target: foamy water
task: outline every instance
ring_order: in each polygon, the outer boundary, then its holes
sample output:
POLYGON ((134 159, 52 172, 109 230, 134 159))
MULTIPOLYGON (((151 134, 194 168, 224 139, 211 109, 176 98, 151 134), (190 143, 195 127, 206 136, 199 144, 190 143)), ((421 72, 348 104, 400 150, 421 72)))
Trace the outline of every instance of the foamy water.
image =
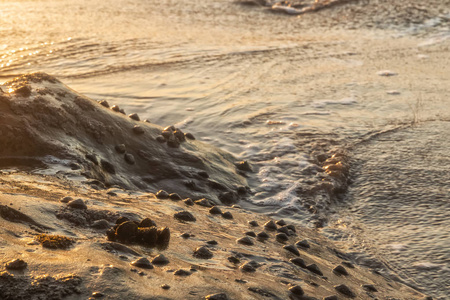
MULTIPOLYGON (((450 33, 447 28, 419 40, 400 39, 388 47, 375 41, 392 36, 407 36, 412 31, 410 27, 401 32, 358 31, 359 38, 339 30, 332 31, 302 27, 297 19, 226 1, 130 1, 37 1, 1 2, 2 22, 0 29, 0 76, 5 80, 25 72, 42 71, 52 74, 74 89, 96 100, 105 100, 154 123, 164 126, 174 124, 193 133, 198 138, 233 153, 237 158, 250 161, 254 171, 249 182, 254 193, 243 205, 262 212, 308 224, 312 215, 306 208, 301 188, 318 178, 314 154, 334 149, 345 149, 383 131, 401 127, 418 119, 449 120, 448 103, 441 96, 448 78, 448 69, 433 70, 434 79, 407 80, 409 73, 404 61, 423 62, 436 58, 433 50, 436 45, 448 45, 450 33), (398 51, 404 51, 406 57, 391 60, 398 51), (372 63, 372 56, 382 56, 378 65, 372 63), (368 42, 368 56, 359 51, 368 42), (389 66, 385 61, 398 62, 389 66)), ((378 220, 386 215, 366 213, 367 204, 381 211, 388 209, 379 198, 369 196, 359 191, 377 189, 386 194, 396 190, 401 181, 397 185, 380 187, 370 178, 357 173, 355 189, 351 188, 344 204, 336 203, 331 207, 315 207, 330 215, 331 222, 328 234, 338 240, 340 235, 350 251, 363 251, 384 261, 400 277, 444 300, 448 291, 448 226, 444 221, 434 224, 447 235, 426 235, 429 229, 426 219, 448 215, 448 190, 443 208, 424 210, 425 222, 413 228, 419 237, 412 236, 408 229, 396 231, 389 240, 383 240, 383 233, 391 227, 378 220), (444 249, 439 255, 430 244, 435 244, 444 249), (411 258, 420 251, 428 256, 411 258), (361 238, 373 233, 374 238, 361 238), (428 276, 436 283, 431 285, 428 276)), ((391 159, 389 152, 384 156, 375 157, 375 169, 391 159)), ((430 190, 449 181, 445 172, 434 184, 424 188, 430 190)), ((418 29, 439 26, 440 22, 433 19, 418 29)), ((416 209, 400 203, 407 215, 416 209)), ((405 191, 405 199, 417 193, 417 189, 405 191)), ((407 220, 400 219, 399 227, 408 226, 407 220)))

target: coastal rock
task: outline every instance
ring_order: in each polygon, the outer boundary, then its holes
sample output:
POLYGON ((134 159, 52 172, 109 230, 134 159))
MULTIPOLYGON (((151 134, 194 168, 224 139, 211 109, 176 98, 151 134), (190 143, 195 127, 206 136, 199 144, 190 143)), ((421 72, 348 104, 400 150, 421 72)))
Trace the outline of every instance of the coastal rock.
POLYGON ((302 268, 306 268, 307 266, 304 260, 300 258, 292 258, 294 259, 290 259, 290 262, 302 268))
POLYGON ((349 275, 347 271, 343 266, 339 265, 337 266, 333 269, 333 271, 334 273, 340 275, 349 275))
POLYGON ((182 201, 188 206, 193 206, 195 204, 193 200, 190 198, 188 198, 182 201))
POLYGON ((249 220, 248 224, 253 227, 255 227, 259 226, 258 222, 254 220, 250 221, 249 220))
POLYGON ((147 258, 142 257, 130 263, 133 266, 146 269, 151 269, 155 268, 153 266, 147 258))
POLYGON ((129 114, 128 117, 136 121, 140 121, 140 119, 138 115, 139 114, 133 113, 131 114, 129 114))
POLYGON ((159 190, 155 195, 158 199, 165 199, 169 198, 169 193, 167 193, 167 192, 163 190, 159 190))
POLYGON ((214 294, 208 295, 203 299, 210 300, 229 300, 228 296, 224 293, 217 293, 219 294, 214 294))
POLYGON ((356 297, 355 293, 351 291, 349 287, 344 284, 339 285, 335 286, 335 289, 342 294, 346 296, 351 298, 355 298, 356 297))
POLYGON ((296 247, 293 245, 285 245, 287 246, 283 246, 283 250, 284 249, 288 251, 297 256, 300 256, 300 254, 296 247))
POLYGON ((196 219, 190 212, 186 211, 182 211, 182 212, 175 213, 174 216, 176 219, 184 221, 195 222, 196 220, 196 219))
POLYGON ((116 152, 120 154, 124 154, 126 151, 126 146, 123 144, 118 144, 120 145, 116 145, 115 148, 116 152))
POLYGON ((117 240, 125 243, 133 241, 136 237, 138 230, 138 226, 135 222, 129 221, 127 221, 122 223, 117 227, 115 232, 117 240))
POLYGON ((183 199, 176 193, 172 193, 170 194, 169 195, 169 199, 173 201, 179 201, 183 199))
POLYGON ((209 259, 213 257, 213 253, 207 248, 203 246, 196 248, 194 252, 193 256, 200 259, 209 259))
POLYGON ((138 226, 138 227, 142 228, 149 227, 155 227, 157 226, 155 222, 151 219, 147 217, 142 220, 141 221, 138 226))
POLYGON ((310 245, 308 241, 306 240, 301 240, 302 241, 298 241, 296 244, 297 247, 298 245, 298 247, 306 249, 310 248, 310 245))
POLYGON ((378 292, 378 291, 375 287, 374 285, 370 284, 365 284, 361 286, 363 289, 369 292, 378 292))
POLYGON ((309 264, 311 265, 307 265, 306 268, 307 269, 312 272, 318 275, 323 276, 323 273, 322 272, 316 264, 309 264))
POLYGON ((24 260, 20 259, 15 259, 10 261, 9 260, 6 264, 5 262, 5 267, 6 269, 15 270, 22 270, 26 268, 27 267, 27 263, 24 260))
POLYGON ((87 205, 85 203, 82 199, 75 199, 77 200, 73 200, 67 203, 67 207, 68 206, 72 208, 79 209, 83 209, 83 210, 87 209, 87 205))
POLYGON ((175 271, 174 274, 176 276, 187 276, 191 275, 191 272, 183 269, 179 269, 175 271))
POLYGON ((195 204, 206 207, 211 207, 213 206, 209 200, 205 198, 204 198, 194 201, 195 204))
POLYGON ((226 219, 233 219, 233 214, 232 216, 231 212, 224 212, 223 214, 222 212, 222 217, 226 219))
POLYGON ((294 286, 289 287, 289 291, 293 294, 299 296, 300 296, 304 295, 304 291, 301 287, 297 285, 292 285, 294 286))
POLYGON ((283 243, 287 241, 288 241, 289 238, 288 237, 285 233, 278 233, 276 236, 276 240, 281 243, 283 243))
POLYGON ((128 164, 133 165, 135 164, 135 159, 133 155, 129 153, 127 153, 124 155, 124 159, 128 164))
POLYGON ((216 206, 213 206, 209 211, 210 214, 222 214, 222 212, 220 208, 216 206))
POLYGON ((272 231, 276 230, 277 228, 277 226, 273 220, 271 220, 267 222, 264 225, 265 229, 272 231))
POLYGON ((151 263, 155 265, 165 265, 169 264, 169 260, 162 254, 158 255, 154 258, 152 259, 151 263))
POLYGON ((244 237, 243 237, 237 240, 236 242, 240 244, 246 245, 250 246, 255 244, 254 243, 252 239, 250 237, 246 236, 244 237))

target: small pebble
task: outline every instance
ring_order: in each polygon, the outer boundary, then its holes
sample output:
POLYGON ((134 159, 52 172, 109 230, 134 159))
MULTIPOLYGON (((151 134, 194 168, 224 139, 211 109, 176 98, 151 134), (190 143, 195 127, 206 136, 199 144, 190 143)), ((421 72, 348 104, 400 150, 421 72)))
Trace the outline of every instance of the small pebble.
POLYGON ((233 219, 233 214, 232 216, 231 212, 224 212, 223 214, 222 212, 222 217, 226 219, 233 219))
POLYGON ((170 194, 169 195, 169 199, 173 201, 179 201, 183 199, 176 193, 172 193, 170 194))
POLYGON ((195 222, 196 220, 196 219, 190 212, 186 211, 180 211, 182 212, 175 213, 174 216, 176 219, 184 221, 195 222))
POLYGON ((306 268, 307 269, 312 272, 318 275, 323 276, 323 273, 322 272, 316 264, 309 264, 311 265, 307 265, 306 268))
POLYGON ((200 259, 209 259, 213 257, 213 253, 207 248, 203 246, 196 248, 194 252, 193 256, 200 259))
POLYGON ((151 123, 151 121, 147 119, 144 119, 143 122, 147 123, 151 123))
POLYGON ((142 257, 130 263, 133 266, 146 269, 153 269, 153 266, 147 258, 142 257))
POLYGON ((108 221, 104 219, 99 219, 101 220, 97 220, 92 223, 91 227, 97 229, 106 229, 110 227, 109 223, 108 221))
POLYGON ((124 154, 126 151, 126 146, 123 144, 118 144, 120 145, 116 145, 115 148, 116 152, 120 154, 124 154))
POLYGON ((111 108, 112 110, 116 112, 120 112, 120 110, 119 106, 115 105, 114 104, 111 108))
POLYGON ((276 230, 277 228, 277 226, 273 220, 271 220, 267 222, 264 225, 264 227, 268 230, 276 230))
POLYGON ((269 237, 269 236, 266 232, 262 231, 263 232, 259 232, 257 235, 257 238, 264 239, 268 239, 269 237))
POLYGON ((220 208, 216 206, 213 206, 209 211, 210 214, 222 214, 222 212, 220 208))
POLYGON ((189 206, 193 206, 194 205, 194 201, 190 198, 186 198, 188 199, 183 200, 184 203, 189 206))
POLYGON ((276 224, 280 226, 285 226, 286 224, 287 223, 283 220, 280 220, 276 221, 276 224))
POLYGON ((109 108, 110 107, 108 102, 106 100, 103 100, 99 101, 99 104, 107 108, 109 108))
POLYGON ((187 276, 191 275, 191 272, 188 271, 183 269, 179 269, 175 271, 174 274, 174 275, 179 276, 187 276))
POLYGON ((225 293, 217 293, 219 294, 214 294, 208 295, 204 298, 207 300, 229 300, 229 299, 225 293))
POLYGON ((308 241, 306 240, 302 240, 296 243, 296 244, 298 247, 307 248, 305 249, 310 248, 310 245, 308 241))
POLYGON ((300 258, 292 258, 294 259, 290 259, 290 262, 300 267, 305 268, 306 268, 306 264, 304 260, 300 258))
POLYGON ((349 275, 347 271, 342 265, 337 265, 339 266, 336 266, 333 270, 334 273, 340 275, 349 275))
POLYGON ((162 135, 158 135, 155 139, 160 143, 165 143, 166 141, 166 140, 162 135))
POLYGON ((281 243, 283 243, 287 241, 288 241, 288 236, 284 233, 278 233, 276 236, 276 240, 281 243))
POLYGON ((166 265, 170 262, 169 261, 163 254, 159 254, 161 255, 158 255, 152 259, 151 263, 155 265, 166 265))
POLYGON ((369 292, 378 292, 378 290, 376 289, 374 285, 370 284, 365 284, 361 286, 363 287, 362 288, 369 292))
POLYGON ((288 226, 283 226, 277 229, 277 231, 281 233, 283 233, 287 235, 291 234, 290 233, 288 228, 286 227, 288 226))
POLYGON ((345 285, 343 284, 333 287, 339 292, 349 297, 354 298, 357 296, 345 285))
POLYGON ((155 195, 158 199, 165 199, 169 198, 169 194, 165 191, 163 190, 158 191, 155 195))
POLYGON ((292 232, 296 232, 295 226, 290 224, 291 225, 286 225, 286 226, 288 229, 294 231, 292 232))
POLYGON ((215 240, 211 240, 206 242, 208 245, 216 245, 219 243, 215 240))
POLYGON ((154 221, 147 217, 142 220, 141 221, 138 226, 139 227, 141 228, 156 227, 156 223, 154 221))
POLYGON ((98 161, 96 156, 93 154, 86 154, 86 156, 85 156, 88 160, 92 162, 96 165, 98 165, 98 161))
POLYGON ((303 290, 300 286, 296 285, 294 285, 290 287, 289 290, 292 294, 297 295, 299 296, 304 295, 304 291, 303 290))
POLYGON ((251 231, 249 231, 245 233, 245 235, 253 237, 257 237, 256 236, 255 232, 251 231))
POLYGON ((133 128, 133 132, 137 134, 143 134, 145 132, 143 128, 139 125, 135 125, 133 128))
POLYGON ((239 162, 235 164, 238 170, 240 170, 246 172, 252 172, 252 169, 249 163, 247 162, 249 161, 242 161, 240 162, 239 162))
POLYGON ((293 245, 285 245, 287 246, 283 246, 283 250, 284 249, 290 252, 295 255, 300 256, 300 254, 296 247, 293 245))
POLYGON ((26 268, 27 267, 27 263, 24 260, 20 259, 15 259, 6 263, 5 266, 6 269, 15 270, 22 270, 26 268))
POLYGON ((170 289, 170 286, 166 284, 164 284, 160 286, 162 289, 166 290, 170 289))
POLYGON ((192 236, 190 235, 192 234, 186 233, 184 233, 180 236, 185 239, 186 239, 192 236))
POLYGON ((199 171, 197 174, 203 178, 209 178, 209 174, 205 171, 199 171))
POLYGON ((250 226, 255 227, 259 226, 257 222, 258 221, 253 220, 251 221, 248 222, 248 223, 250 226))
POLYGON ((250 237, 246 236, 237 240, 237 243, 245 245, 254 245, 254 243, 250 237))
POLYGON ((73 198, 69 196, 65 196, 67 197, 63 197, 60 201, 60 202, 65 203, 67 203, 73 200, 73 198))
POLYGON ((255 272, 258 265, 255 261, 249 261, 240 266, 240 269, 245 272, 255 272))
POLYGON ((77 209, 81 209, 85 210, 88 208, 82 199, 77 199, 69 202, 67 204, 69 207, 77 209))
POLYGON ((211 207, 213 206, 208 199, 204 198, 200 199, 195 201, 194 200, 195 204, 206 207, 211 207))
POLYGON ((195 140, 195 138, 193 134, 189 133, 185 133, 185 137, 188 139, 193 140, 195 140))
POLYGON ((132 165, 136 164, 135 163, 135 159, 133 155, 129 153, 126 153, 124 156, 125 161, 129 164, 132 165))
POLYGON ((120 109, 119 112, 125 115, 126 115, 125 111, 123 110, 125 109, 120 109))
POLYGON ((338 300, 338 297, 335 295, 331 295, 333 296, 328 296, 323 298, 323 300, 338 300))
POLYGON ((226 259, 229 259, 227 260, 234 264, 240 263, 240 259, 234 256, 230 256, 226 259))
POLYGON ((354 266, 351 262, 345 261, 343 261, 340 263, 349 268, 352 268, 353 270, 354 266))
POLYGON ((131 114, 129 114, 128 117, 136 121, 140 121, 140 119, 138 115, 139 114, 133 113, 131 114))

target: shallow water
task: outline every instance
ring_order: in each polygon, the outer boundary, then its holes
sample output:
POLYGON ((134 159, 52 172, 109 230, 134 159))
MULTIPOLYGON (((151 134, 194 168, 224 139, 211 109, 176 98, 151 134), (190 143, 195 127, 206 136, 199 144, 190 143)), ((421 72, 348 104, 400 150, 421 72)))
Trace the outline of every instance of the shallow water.
POLYGON ((397 30, 360 28, 350 32, 345 28, 364 23, 349 24, 344 13, 327 18, 327 11, 298 18, 269 13, 262 8, 238 5, 230 1, 164 1, 0 1, 2 20, 0 27, 0 79, 6 80, 24 72, 41 71, 52 74, 74 89, 96 100, 104 99, 161 126, 174 124, 193 133, 196 137, 229 151, 239 158, 251 161, 255 172, 249 180, 255 193, 245 204, 251 209, 308 224, 312 217, 298 188, 317 177, 308 171, 313 164, 313 153, 337 148, 350 150, 353 183, 343 201, 322 209, 322 215, 331 216, 330 226, 323 231, 338 240, 343 240, 351 251, 364 251, 386 263, 396 274, 441 299, 448 293, 448 223, 448 190, 434 194, 439 187, 445 188, 448 178, 445 168, 439 168, 439 157, 445 157, 445 134, 430 142, 425 142, 428 134, 418 132, 422 127, 418 121, 449 120, 448 97, 449 63, 435 68, 449 44, 450 32, 444 21, 448 11, 414 26, 406 25, 397 30), (400 130, 402 146, 397 148, 371 136, 397 128, 406 128, 413 122, 418 124, 417 129, 400 130), (408 198, 427 206, 416 224, 403 215, 416 216, 417 206, 400 200, 408 198), (417 186, 424 176, 431 179, 427 185, 405 190, 393 198, 386 197, 399 190, 399 185, 417 186), (434 144, 427 161, 407 153, 424 151, 434 144), (415 168, 402 170, 396 166, 405 165, 412 160, 415 168), (422 78, 415 77, 417 64, 425 74, 422 78), (428 200, 422 202, 416 197, 422 190, 428 200), (379 76, 385 71, 395 72, 397 76, 379 76), (332 30, 326 25, 333 21, 340 25, 332 30), (411 33, 423 32, 424 37, 412 38, 411 33), (441 197, 437 207, 432 194, 441 197), (364 238, 369 231, 373 238, 364 238), (410 142, 416 138, 424 143, 410 142), (392 209, 401 207, 396 215, 392 209), (392 219, 401 220, 395 226, 392 219), (371 141, 361 146, 363 140, 371 141))

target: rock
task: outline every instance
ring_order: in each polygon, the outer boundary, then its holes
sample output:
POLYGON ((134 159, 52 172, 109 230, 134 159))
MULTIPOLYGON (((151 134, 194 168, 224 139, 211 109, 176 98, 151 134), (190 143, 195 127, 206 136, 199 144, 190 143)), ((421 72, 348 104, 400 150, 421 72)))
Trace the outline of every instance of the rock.
POLYGON ((200 259, 209 259, 213 257, 213 253, 207 248, 203 246, 196 248, 194 252, 193 256, 200 259))
POLYGON ((159 135, 155 138, 157 142, 161 143, 165 143, 166 141, 167 140, 163 137, 165 136, 159 135))
POLYGON ((276 224, 280 226, 285 226, 286 224, 287 223, 283 220, 280 220, 276 221, 276 224))
POLYGON ((248 222, 248 223, 250 226, 255 227, 259 226, 257 222, 258 221, 253 220, 251 221, 248 222))
POLYGON ((100 292, 93 292, 91 295, 91 297, 96 298, 100 298, 104 297, 104 294, 100 292))
POLYGON ((116 112, 120 112, 120 110, 119 106, 115 105, 114 104, 111 108, 111 110, 115 111, 116 112))
POLYGON ((133 128, 133 132, 136 134, 143 134, 145 132, 143 128, 139 125, 135 125, 133 128))
POLYGON ((152 259, 151 263, 155 265, 166 265, 170 262, 169 261, 163 254, 159 254, 161 255, 158 255, 152 259))
POLYGON ((263 232, 259 232, 257 235, 257 238, 262 239, 268 239, 269 237, 269 236, 266 232, 262 231, 263 232))
POLYGON ((195 222, 196 220, 196 219, 190 212, 186 211, 182 211, 182 212, 175 213, 174 216, 176 219, 184 221, 195 222))
POLYGON ((362 288, 369 292, 378 292, 378 290, 376 289, 374 285, 370 284, 365 284, 361 286, 363 287, 362 288))
POLYGON ((124 154, 126 151, 126 146, 124 144, 120 144, 115 146, 115 151, 120 154, 124 154))
POLYGON ((256 236, 255 232, 251 231, 249 231, 245 233, 245 235, 253 237, 257 237, 256 236))
POLYGON ((333 270, 334 273, 338 275, 349 275, 347 271, 342 265, 337 265, 339 266, 336 266, 333 270))
POLYGON ((116 174, 115 168, 111 163, 107 161, 102 159, 101 161, 100 159, 100 164, 103 169, 107 172, 111 174, 116 174))
POLYGON ((142 220, 141 221, 138 226, 138 227, 142 228, 149 227, 156 227, 156 223, 154 221, 147 217, 142 220))
POLYGON ((171 135, 168 139, 167 141, 167 145, 172 148, 178 148, 180 146, 180 142, 179 141, 175 136, 171 135))
POLYGON ((240 259, 234 256, 230 256, 226 259, 228 259, 228 261, 234 264, 240 263, 240 259))
POLYGON ((136 121, 140 121, 140 119, 138 115, 139 114, 133 113, 131 114, 129 114, 128 117, 136 121))
POLYGON ((208 245, 216 245, 219 243, 215 240, 211 240, 206 242, 208 245))
POLYGON ((99 219, 101 220, 97 220, 92 223, 91 227, 97 229, 106 229, 110 227, 110 225, 108 221, 104 219, 99 219))
POLYGON ((138 229, 137 236, 136 240, 142 244, 151 247, 155 247, 157 243, 158 237, 158 231, 156 227, 139 227, 138 229))
POLYGON ((115 234, 117 239, 121 242, 130 242, 134 240, 135 239, 138 232, 138 225, 135 223, 131 221, 127 221, 122 223, 116 228, 116 230, 115 234))
POLYGON ((272 231, 277 229, 277 226, 273 220, 271 220, 267 222, 264 225, 264 227, 268 230, 272 230, 272 231))
POLYGON ((164 284, 160 286, 162 289, 166 290, 170 289, 170 286, 166 284, 164 284))
POLYGON ((239 162, 235 164, 238 170, 240 170, 246 172, 252 172, 252 169, 250 165, 247 161, 243 161, 239 162))
POLYGON ((343 261, 340 263, 349 268, 352 268, 353 270, 354 266, 351 262, 345 261, 343 261))
POLYGON ((246 236, 237 240, 237 243, 245 245, 250 245, 248 246, 254 245, 254 243, 253 241, 250 237, 246 236))
POLYGON ((289 228, 288 230, 287 226, 283 226, 279 228, 278 227, 277 232, 283 233, 287 235, 290 235, 289 228))
POLYGON ((177 128, 173 133, 173 134, 178 141, 180 142, 184 142, 186 139, 184 134, 181 130, 177 128))
POLYGON ((81 209, 86 210, 87 208, 86 204, 85 203, 82 199, 78 199, 70 201, 67 204, 67 206, 72 207, 70 208, 81 209))
POLYGON ((294 285, 290 287, 289 290, 292 294, 300 296, 304 295, 304 291, 303 290, 300 286, 296 285, 294 285))
POLYGON ((233 219, 233 214, 232 216, 231 212, 224 212, 223 214, 222 212, 222 217, 226 219, 233 219))
POLYGON ((146 269, 151 269, 155 268, 153 266, 147 258, 142 257, 130 263, 133 266, 146 269))
POLYGON ((192 236, 190 235, 192 234, 186 233, 184 233, 180 236, 185 239, 186 239, 192 236))
POLYGON ((99 101, 99 104, 107 108, 109 108, 110 107, 108 102, 106 100, 103 100, 99 101))
POLYGON ((240 209, 242 207, 239 205, 235 204, 230 207, 237 209, 240 209))
POLYGON ((164 249, 168 247, 170 239, 170 229, 167 227, 162 228, 158 229, 157 233, 157 237, 156 246, 160 249, 164 249))
POLYGON ((240 266, 240 269, 244 272, 255 272, 258 265, 255 261, 249 261, 240 266))
POLYGON ((135 159, 133 155, 129 153, 127 153, 124 155, 124 159, 128 164, 133 165, 135 164, 135 159))
POLYGON ((292 230, 295 234, 296 231, 295 226, 290 224, 291 225, 286 225, 286 227, 290 230, 292 230))
POLYGON ((175 271, 174 274, 174 275, 179 276, 187 276, 191 275, 191 272, 188 271, 183 269, 179 269, 175 271))
POLYGON ((85 155, 86 159, 87 159, 96 165, 98 165, 98 161, 96 155, 92 154, 87 154, 85 155))
POLYGON ((207 300, 227 300, 229 299, 225 293, 217 293, 219 294, 214 294, 208 295, 204 298, 207 300))
POLYGON ((351 298, 355 298, 356 296, 346 285, 342 284, 334 287, 338 292, 340 292, 342 294, 347 296, 351 298))
POLYGON ((216 206, 213 206, 209 211, 210 214, 222 214, 222 212, 220 208, 216 206))
POLYGON ((164 190, 160 190, 154 195, 159 199, 165 199, 169 198, 169 194, 165 191, 164 190))
POLYGON ((303 259, 299 258, 292 258, 294 259, 290 259, 290 262, 302 268, 306 268, 307 267, 305 261, 303 259))
POLYGON ((188 199, 183 200, 184 203, 189 206, 193 206, 195 204, 193 200, 190 198, 186 198, 188 199))
POLYGON ((209 174, 205 171, 199 171, 197 174, 201 177, 205 179, 209 178, 209 174))
POLYGON ((284 233, 278 233, 276 236, 276 240, 281 243, 283 243, 287 241, 288 241, 288 236, 284 233))
POLYGON ((195 138, 193 134, 191 133, 185 133, 185 137, 188 139, 193 140, 195 140, 195 138))
POLYGON ((170 194, 169 195, 169 199, 173 201, 178 201, 183 199, 176 193, 172 193, 170 194))
POLYGON ((208 199, 204 198, 200 199, 195 201, 194 200, 195 204, 206 207, 211 207, 213 206, 208 199))
POLYGON ((335 295, 331 295, 333 296, 328 296, 323 298, 323 300, 338 300, 338 297, 335 295))
POLYGON ((299 241, 296 243, 297 247, 305 248, 306 249, 310 248, 309 242, 306 240, 302 240, 300 241, 299 241))
POLYGON ((284 249, 290 252, 295 255, 300 256, 300 254, 296 247, 293 245, 285 245, 287 246, 283 246, 283 250, 284 249))
POLYGON ((322 272, 316 264, 309 264, 311 265, 307 265, 306 268, 307 269, 312 272, 318 275, 323 276, 323 273, 322 272))
POLYGON ((129 218, 125 217, 126 216, 122 216, 120 217, 116 220, 116 224, 119 225, 127 221, 129 221, 129 218))
POLYGON ((69 196, 65 196, 67 197, 63 197, 60 201, 60 202, 65 203, 67 203, 73 200, 73 198, 69 196))
POLYGON ((15 259, 6 263, 5 266, 6 269, 15 270, 22 270, 26 268, 27 267, 27 263, 24 260, 20 259, 15 259))

